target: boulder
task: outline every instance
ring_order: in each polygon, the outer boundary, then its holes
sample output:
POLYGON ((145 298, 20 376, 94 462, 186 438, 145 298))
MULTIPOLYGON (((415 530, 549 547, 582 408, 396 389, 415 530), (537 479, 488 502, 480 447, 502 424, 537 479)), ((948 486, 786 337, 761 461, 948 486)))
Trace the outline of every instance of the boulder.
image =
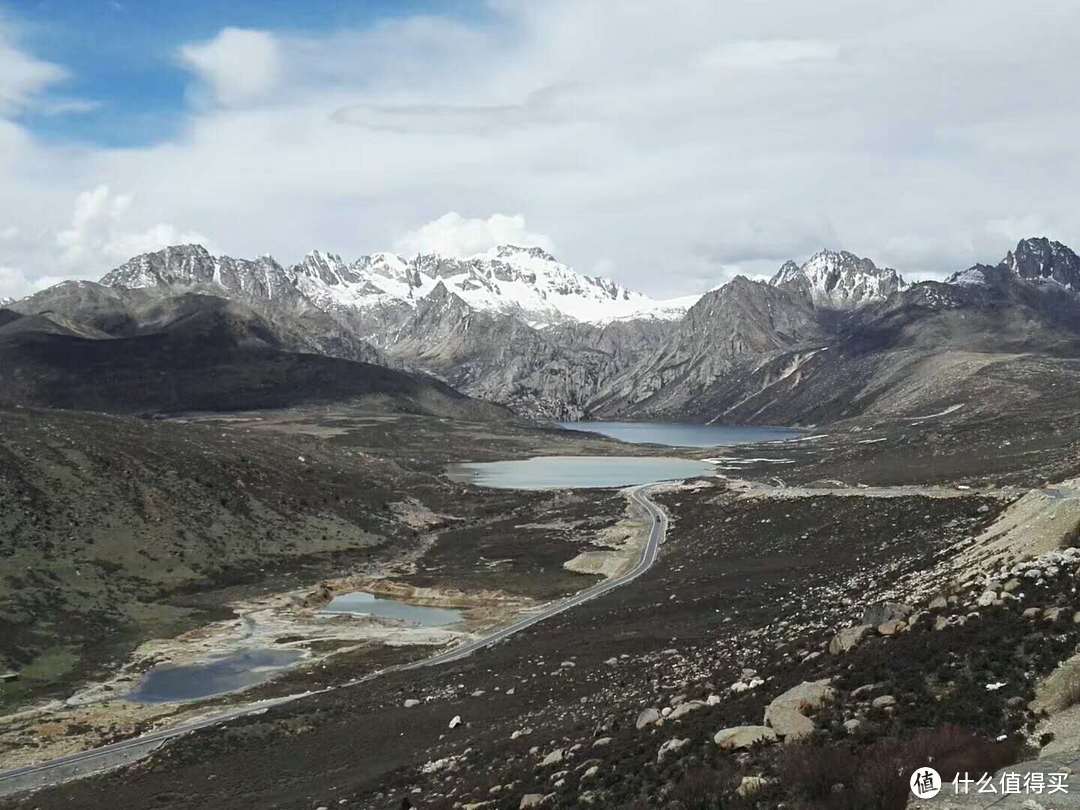
POLYGON ((842 630, 830 641, 828 649, 830 654, 835 655, 839 655, 847 652, 856 647, 873 629, 872 625, 864 624, 859 625, 842 630))
POLYGON ((906 622, 902 620, 886 622, 878 626, 877 631, 880 635, 887 636, 891 636, 895 634, 906 627, 906 622))
POLYGON ((943 610, 947 608, 949 603, 944 595, 937 595, 928 603, 928 610, 943 610))
POLYGON ((449 728, 452 729, 456 728, 462 724, 462 719, 459 715, 455 715, 449 723, 449 728))
POLYGON ((769 784, 769 780, 761 776, 744 776, 736 789, 736 793, 742 797, 747 797, 757 793, 769 784))
POLYGON ((564 757, 564 753, 563 749, 555 749, 545 756, 543 760, 540 763, 540 767, 544 767, 562 763, 564 757))
POLYGON ((649 725, 656 723, 660 718, 660 713, 658 709, 651 707, 640 712, 635 722, 636 729, 639 730, 649 725))
POLYGON ((777 735, 772 729, 766 726, 736 726, 719 730, 714 736, 714 741, 721 750, 736 750, 748 748, 759 742, 771 743, 777 741, 777 735))
POLYGON ((992 590, 985 591, 977 598, 976 603, 979 607, 988 607, 998 600, 998 596, 996 592, 992 590))
POLYGON ((870 705, 875 709, 884 709, 890 707, 895 706, 897 702, 894 696, 890 695, 885 695, 874 698, 870 705))
POLYGON ((542 807, 546 802, 547 797, 544 794, 524 794, 519 804, 519 810, 526 810, 526 808, 542 807))
POLYGON ((699 700, 691 700, 680 703, 667 717, 667 721, 675 720, 692 712, 705 707, 706 703, 699 700))
POLYGON ((403 704, 405 708, 411 708, 419 705, 420 701, 416 699, 410 699, 405 700, 403 704))
POLYGON ((813 732, 814 726, 806 714, 835 699, 836 691, 830 684, 828 679, 810 682, 804 682, 786 691, 770 702, 765 712, 764 723, 774 729, 779 736, 784 737, 786 741, 796 740, 807 736, 813 732))
POLYGON ((676 753, 690 743, 690 738, 681 739, 673 738, 662 744, 657 755, 657 764, 661 763, 670 753, 676 753))
POLYGON ((815 728, 814 724, 808 717, 789 707, 779 707, 766 712, 765 722, 781 737, 787 742, 799 740, 809 736, 814 732, 815 728))
POLYGON ((887 622, 903 620, 914 611, 911 605, 892 602, 883 602, 869 606, 863 612, 861 624, 875 627, 887 622))

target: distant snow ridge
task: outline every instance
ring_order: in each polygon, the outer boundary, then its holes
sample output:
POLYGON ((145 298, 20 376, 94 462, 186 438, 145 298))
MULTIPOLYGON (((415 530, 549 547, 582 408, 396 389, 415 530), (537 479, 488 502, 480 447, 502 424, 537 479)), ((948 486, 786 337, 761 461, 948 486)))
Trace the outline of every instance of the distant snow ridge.
POLYGON ((869 259, 859 257, 847 251, 821 250, 800 266, 792 261, 785 262, 771 280, 769 284, 808 296, 815 306, 836 309, 853 309, 875 301, 886 300, 891 294, 907 288, 903 278, 892 268, 879 268, 869 259))
POLYGON ((409 259, 390 253, 376 253, 348 263, 335 254, 316 251, 308 254, 301 263, 285 269, 269 256, 253 260, 214 257, 198 244, 170 248, 136 257, 103 277, 102 284, 124 287, 183 286, 217 285, 232 293, 267 298, 301 294, 321 309, 363 310, 403 306, 414 307, 440 284, 475 309, 517 315, 532 325, 541 327, 568 321, 601 323, 630 318, 680 319, 697 297, 659 301, 625 288, 610 279, 581 275, 540 248, 503 245, 464 259, 425 253, 409 259))

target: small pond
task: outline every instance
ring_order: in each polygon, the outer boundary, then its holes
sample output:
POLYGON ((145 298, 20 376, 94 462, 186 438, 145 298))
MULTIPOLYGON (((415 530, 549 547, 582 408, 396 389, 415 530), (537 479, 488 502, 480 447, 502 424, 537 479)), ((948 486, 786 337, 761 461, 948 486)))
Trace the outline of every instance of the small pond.
POLYGON ((401 620, 420 626, 444 626, 462 621, 462 614, 458 610, 417 605, 380 597, 368 592, 354 592, 335 597, 321 612, 328 614, 344 614, 376 616, 401 620))
POLYGON ((659 481, 683 479, 713 474, 714 468, 709 462, 669 457, 564 456, 546 456, 526 459, 453 464, 448 467, 447 474, 451 479, 492 488, 538 490, 564 488, 616 488, 659 481))
POLYGON ((148 671, 135 690, 127 695, 128 700, 140 703, 184 702, 206 698, 242 689, 268 681, 280 671, 288 668, 303 658, 303 653, 293 650, 255 649, 235 652, 189 665, 159 664, 148 671))
POLYGON ((562 427, 572 430, 590 431, 631 443, 645 443, 681 447, 715 447, 798 438, 803 435, 801 431, 787 428, 675 423, 598 421, 560 422, 562 427))

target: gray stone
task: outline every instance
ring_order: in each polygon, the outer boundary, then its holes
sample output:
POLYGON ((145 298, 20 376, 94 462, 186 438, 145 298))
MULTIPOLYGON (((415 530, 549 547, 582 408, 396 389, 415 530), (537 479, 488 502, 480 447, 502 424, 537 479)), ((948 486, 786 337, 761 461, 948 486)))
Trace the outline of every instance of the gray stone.
POLYGON ((759 742, 771 743, 777 741, 777 735, 772 729, 766 726, 736 726, 719 730, 714 736, 714 741, 721 750, 736 750, 748 748, 759 742))
POLYGON ((661 763, 670 753, 676 753, 690 743, 690 738, 681 739, 673 738, 662 744, 658 751, 657 758, 657 764, 661 763))
POLYGON ((636 729, 639 730, 649 725, 656 723, 660 718, 660 713, 658 709, 651 707, 640 712, 635 722, 636 729))
POLYGON ((540 767, 545 767, 551 765, 563 763, 564 753, 563 749, 555 749, 545 756, 545 757, 540 763, 540 767))
POLYGON ((736 793, 740 796, 747 797, 757 793, 769 784, 769 780, 761 776, 744 776, 736 789, 736 793))
POLYGON ((863 624, 841 630, 830 642, 828 649, 829 653, 833 655, 839 655, 847 652, 856 647, 873 629, 870 625, 863 624))
POLYGON ((865 625, 878 626, 887 622, 903 620, 912 613, 913 609, 910 605, 892 602, 883 602, 867 607, 864 611, 861 623, 865 625))
POLYGON ((764 723, 774 729, 778 735, 789 741, 800 739, 810 735, 814 730, 814 724, 806 715, 835 699, 836 691, 827 679, 811 682, 804 682, 786 691, 770 702, 765 712, 764 723))
POLYGON ((680 703, 667 717, 667 721, 675 720, 697 710, 705 707, 706 703, 699 700, 691 700, 680 703))

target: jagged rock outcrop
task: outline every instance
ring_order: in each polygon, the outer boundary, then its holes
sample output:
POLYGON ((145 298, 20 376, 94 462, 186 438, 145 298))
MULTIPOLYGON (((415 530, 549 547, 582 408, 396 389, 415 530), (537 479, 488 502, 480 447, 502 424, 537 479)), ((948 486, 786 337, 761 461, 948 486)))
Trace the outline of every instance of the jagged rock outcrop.
POLYGON ((800 266, 792 261, 785 262, 771 280, 770 284, 790 291, 808 299, 817 307, 848 310, 886 299, 906 286, 901 276, 892 268, 879 268, 869 259, 859 257, 847 251, 821 250, 800 266))

